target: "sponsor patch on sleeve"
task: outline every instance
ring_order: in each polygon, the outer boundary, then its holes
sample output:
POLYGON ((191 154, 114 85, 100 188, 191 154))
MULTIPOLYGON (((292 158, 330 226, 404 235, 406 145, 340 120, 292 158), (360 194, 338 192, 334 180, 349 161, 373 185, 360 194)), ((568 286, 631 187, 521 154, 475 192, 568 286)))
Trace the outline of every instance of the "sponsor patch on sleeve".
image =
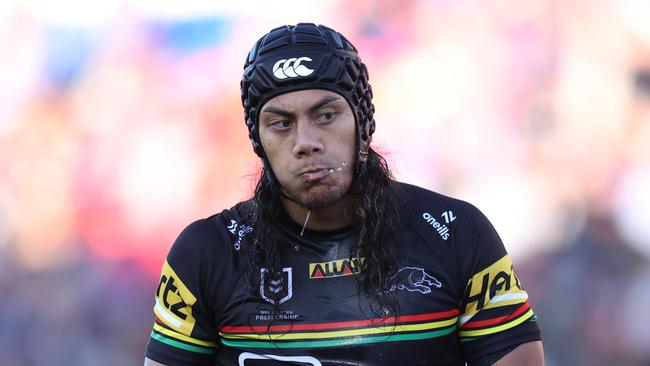
POLYGON ((515 327, 529 320, 534 320, 534 314, 527 300, 528 296, 514 272, 510 257, 506 255, 485 269, 473 275, 467 284, 460 310, 461 312, 459 334, 462 342, 472 341, 481 337, 505 331, 515 327))
POLYGON ((178 332, 189 336, 194 328, 196 321, 192 314, 192 307, 197 299, 165 260, 162 271, 160 280, 156 294, 156 302, 154 308, 154 312, 159 321, 170 328, 178 332))
POLYGON ((485 269, 473 275, 467 284, 461 309, 462 317, 466 319, 470 318, 480 311, 490 309, 526 302, 529 297, 522 287, 519 280, 515 274, 510 256, 506 255, 485 269))

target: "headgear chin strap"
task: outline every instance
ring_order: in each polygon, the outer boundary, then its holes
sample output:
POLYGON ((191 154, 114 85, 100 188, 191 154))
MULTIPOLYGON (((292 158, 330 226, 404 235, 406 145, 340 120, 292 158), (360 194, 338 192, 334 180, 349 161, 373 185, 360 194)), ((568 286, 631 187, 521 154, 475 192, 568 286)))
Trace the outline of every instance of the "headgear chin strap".
POLYGON ((301 23, 294 26, 286 26, 275 28, 257 41, 249 53, 244 66, 244 73, 241 82, 241 95, 245 119, 254 151, 263 160, 273 185, 279 185, 267 161, 259 136, 259 115, 261 107, 269 100, 278 95, 294 91, 309 89, 324 89, 337 93, 346 99, 352 109, 357 125, 357 147, 359 155, 355 168, 356 176, 367 159, 369 146, 375 127, 375 122, 373 116, 375 109, 372 103, 372 89, 368 81, 368 70, 359 57, 356 49, 344 36, 330 28, 309 23, 301 23))

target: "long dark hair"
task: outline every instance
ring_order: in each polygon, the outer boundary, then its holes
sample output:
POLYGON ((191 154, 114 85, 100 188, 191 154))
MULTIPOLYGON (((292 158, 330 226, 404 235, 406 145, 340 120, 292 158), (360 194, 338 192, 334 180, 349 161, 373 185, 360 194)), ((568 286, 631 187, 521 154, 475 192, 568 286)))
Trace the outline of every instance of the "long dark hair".
MULTIPOLYGON (((350 189, 350 193, 359 198, 354 209, 354 224, 357 229, 357 244, 350 253, 351 258, 365 258, 363 269, 360 275, 360 287, 371 300, 371 309, 376 316, 386 317, 396 315, 399 310, 397 302, 391 293, 386 291, 389 278, 396 269, 396 250, 399 226, 399 218, 397 206, 397 194, 386 160, 370 147, 368 154, 368 160, 361 168, 350 189)), ((259 275, 261 267, 279 271, 281 267, 280 253, 284 250, 284 243, 276 226, 270 223, 277 222, 282 209, 281 195, 268 173, 267 166, 262 169, 260 178, 257 183, 252 201, 254 224, 254 231, 250 238, 252 242, 249 256, 247 275, 251 293, 259 296, 259 275)))

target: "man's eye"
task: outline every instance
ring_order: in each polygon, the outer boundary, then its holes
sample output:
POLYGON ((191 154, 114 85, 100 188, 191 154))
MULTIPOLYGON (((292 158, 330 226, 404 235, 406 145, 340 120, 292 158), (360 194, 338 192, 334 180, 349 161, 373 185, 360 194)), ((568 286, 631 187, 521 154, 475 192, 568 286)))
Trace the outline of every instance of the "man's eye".
POLYGON ((274 121, 269 124, 270 127, 278 129, 285 129, 289 127, 290 127, 290 121, 286 120, 277 120, 279 121, 274 121))
POLYGON ((336 112, 332 111, 328 111, 330 112, 325 112, 320 115, 317 119, 316 121, 319 122, 325 122, 333 120, 336 116, 336 112))

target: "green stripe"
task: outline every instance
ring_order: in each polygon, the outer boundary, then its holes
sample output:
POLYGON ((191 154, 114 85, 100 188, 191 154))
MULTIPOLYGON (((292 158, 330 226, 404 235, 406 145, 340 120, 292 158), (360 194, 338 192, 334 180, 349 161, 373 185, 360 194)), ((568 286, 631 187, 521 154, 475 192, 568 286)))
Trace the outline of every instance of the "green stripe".
POLYGON ((163 335, 159 333, 154 333, 152 330, 151 338, 171 346, 193 352, 197 353, 208 354, 213 354, 217 350, 210 348, 205 348, 191 345, 184 343, 168 338, 163 335))
POLYGON ((354 337, 341 339, 318 341, 284 341, 271 342, 249 341, 232 341, 225 338, 221 339, 222 344, 235 347, 264 348, 307 348, 328 347, 375 343, 384 342, 404 341, 429 339, 447 335, 455 331, 456 326, 454 325, 448 328, 431 332, 407 334, 398 334, 382 336, 364 337, 354 337))

